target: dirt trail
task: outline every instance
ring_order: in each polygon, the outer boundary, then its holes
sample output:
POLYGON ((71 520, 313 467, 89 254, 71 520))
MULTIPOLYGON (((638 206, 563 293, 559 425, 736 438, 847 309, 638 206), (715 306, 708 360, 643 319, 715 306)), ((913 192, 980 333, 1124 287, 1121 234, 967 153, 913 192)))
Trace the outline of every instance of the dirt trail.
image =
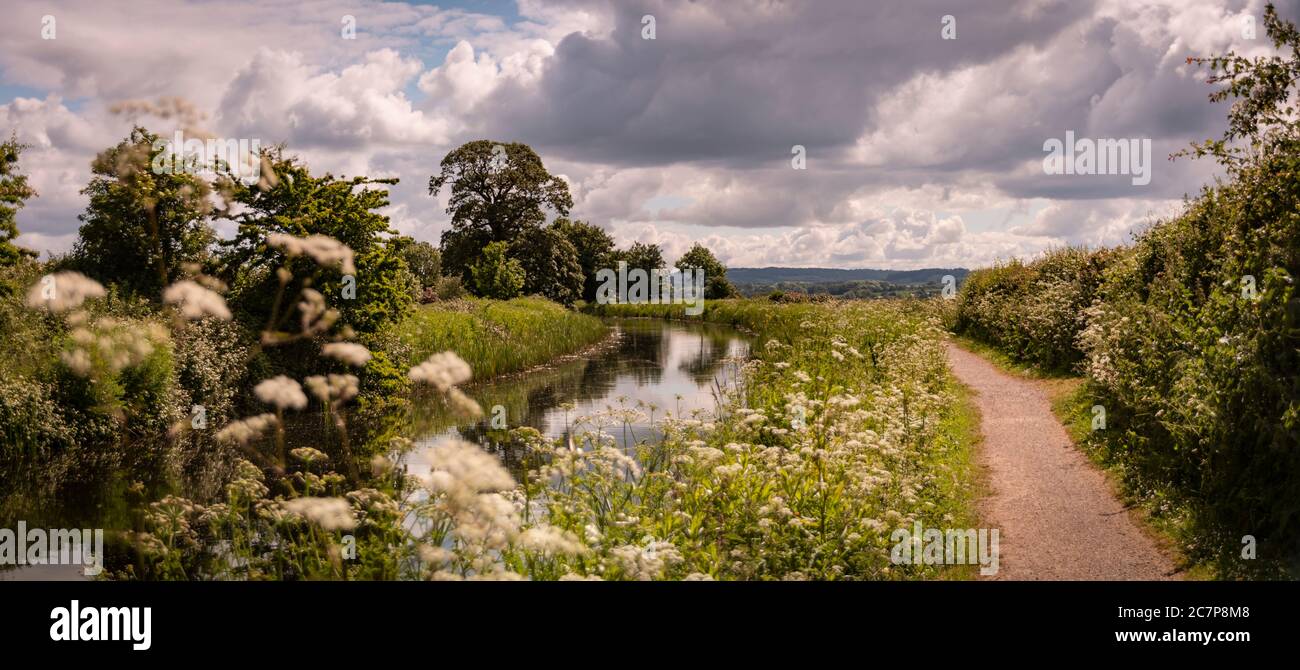
POLYGON ((949 360, 955 376, 979 394, 975 401, 982 413, 983 457, 991 490, 983 510, 986 522, 1000 532, 1000 569, 994 580, 1174 580, 1174 564, 1134 522, 1114 496, 1104 476, 1075 447, 1051 409, 1048 397, 1038 383, 1006 374, 981 357, 949 343, 949 360))

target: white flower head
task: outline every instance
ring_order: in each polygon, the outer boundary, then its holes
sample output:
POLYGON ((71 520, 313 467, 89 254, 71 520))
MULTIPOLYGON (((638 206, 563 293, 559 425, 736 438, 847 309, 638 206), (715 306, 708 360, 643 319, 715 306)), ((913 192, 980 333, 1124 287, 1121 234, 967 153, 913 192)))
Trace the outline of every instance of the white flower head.
POLYGON ((276 422, 276 415, 267 413, 232 422, 217 432, 214 437, 220 442, 231 443, 237 443, 241 445, 246 445, 250 442, 261 437, 264 432, 276 422))
POLYGON ((356 367, 364 367, 372 357, 371 352, 363 345, 345 342, 326 343, 322 348, 322 354, 356 367))
POLYGON ((61 312, 78 307, 88 298, 103 298, 107 293, 101 284, 77 272, 66 271, 44 276, 27 293, 26 303, 28 307, 56 312, 61 312))
POLYGON ((347 275, 355 275, 354 252, 350 248, 332 237, 316 234, 305 237, 301 237, 280 233, 273 233, 267 236, 267 244, 286 253, 289 257, 306 256, 310 257, 318 264, 325 267, 332 267, 347 275))
POLYGON ((163 300, 167 304, 176 304, 185 318, 194 320, 209 316, 224 320, 230 320, 232 315, 223 297, 217 293, 190 280, 181 280, 164 289, 163 300))
POLYGON ((307 398, 298 382, 284 375, 280 375, 273 378, 262 381, 254 388, 255 395, 263 402, 274 406, 282 410, 288 408, 301 410, 307 406, 307 398))
POLYGON ((471 491, 480 493, 513 489, 515 484, 510 474, 502 465, 498 458, 486 452, 477 445, 460 439, 447 439, 429 451, 431 469, 430 488, 444 491, 462 486, 471 491))
POLYGON ((303 381, 310 392, 323 402, 328 403, 335 401, 345 402, 355 397, 359 391, 359 379, 353 375, 346 375, 330 374, 326 377, 317 375, 308 377, 303 381))
POLYGON ((353 530, 357 524, 350 504, 346 499, 335 497, 328 498, 312 497, 302 497, 286 501, 282 503, 283 508, 291 513, 302 517, 318 525, 326 531, 341 530, 353 530))
POLYGON ((430 384, 442 392, 446 392, 452 387, 469 381, 472 377, 472 371, 469 365, 454 352, 446 351, 432 356, 417 366, 410 369, 408 376, 413 382, 430 384))

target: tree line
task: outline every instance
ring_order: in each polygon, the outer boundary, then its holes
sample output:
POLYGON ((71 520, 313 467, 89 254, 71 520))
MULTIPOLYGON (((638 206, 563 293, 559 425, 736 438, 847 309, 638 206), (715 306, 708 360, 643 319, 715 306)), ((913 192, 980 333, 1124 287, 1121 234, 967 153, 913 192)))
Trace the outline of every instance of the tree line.
MULTIPOLYGON (((526 144, 475 140, 456 149, 442 160, 439 173, 429 179, 428 192, 435 196, 445 189, 449 192, 447 212, 451 217, 451 229, 442 234, 440 248, 443 273, 458 278, 477 295, 505 299, 524 294, 538 294, 563 304, 596 300, 596 271, 626 262, 629 267, 648 271, 667 267, 659 246, 637 242, 625 249, 617 249, 611 236, 597 225, 567 218, 573 203, 566 181, 549 173, 534 150, 526 144), (556 217, 547 225, 547 210, 556 217)), ((728 298, 737 294, 726 278, 726 268, 703 245, 696 244, 674 264, 678 269, 697 268, 706 273, 706 298, 728 298)))
MULTIPOLYGON (((536 152, 526 144, 473 140, 448 153, 427 185, 430 196, 448 191, 451 224, 436 246, 398 234, 379 210, 389 205, 388 188, 399 180, 314 174, 302 160, 286 153, 282 145, 261 150, 261 181, 245 184, 228 169, 209 179, 193 172, 150 170, 162 150, 158 136, 137 125, 125 139, 94 158, 90 183, 82 191, 88 198, 75 245, 69 253, 52 259, 52 268, 80 271, 123 295, 156 298, 194 266, 227 284, 229 303, 248 325, 260 326, 271 311, 281 279, 274 270, 287 265, 292 273, 310 273, 316 290, 337 297, 342 321, 364 334, 402 317, 413 303, 470 294, 500 299, 539 294, 564 305, 596 300, 596 271, 622 262, 647 271, 668 266, 658 245, 637 242, 621 250, 602 227, 568 217, 573 202, 566 181, 549 173, 536 152), (293 259, 267 243, 274 233, 303 237, 324 235, 342 242, 355 254, 355 274, 321 270, 305 258, 293 259), (235 236, 223 240, 214 233, 214 222, 233 223, 235 236)), ((18 232, 14 215, 34 192, 16 168, 23 146, 14 138, 0 145, 0 265, 36 255, 12 243, 18 232)), ((736 295, 723 266, 709 249, 696 243, 674 266, 702 269, 707 277, 706 298, 724 298, 736 295)))

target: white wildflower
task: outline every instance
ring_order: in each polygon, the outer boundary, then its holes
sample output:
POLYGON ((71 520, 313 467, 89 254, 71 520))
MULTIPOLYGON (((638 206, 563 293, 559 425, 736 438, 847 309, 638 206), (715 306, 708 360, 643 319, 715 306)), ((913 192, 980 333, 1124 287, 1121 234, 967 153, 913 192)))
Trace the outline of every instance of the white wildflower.
POLYGON ((330 374, 326 376, 315 375, 305 378, 304 383, 309 391, 316 397, 325 403, 345 402, 355 397, 359 392, 359 379, 353 375, 346 375, 330 374))
POLYGON ((265 380, 255 386, 254 393, 262 402, 272 405, 282 410, 288 408, 303 410, 307 404, 307 398, 298 382, 284 375, 280 375, 273 378, 265 380))
POLYGON ((265 430, 274 424, 276 420, 275 415, 267 413, 233 422, 224 427, 215 434, 215 438, 221 442, 246 445, 253 440, 261 437, 265 430))
POLYGON ((327 343, 322 348, 322 354, 341 361, 356 367, 364 367, 373 355, 365 346, 359 344, 343 342, 327 343))
POLYGON ((515 483, 509 473, 495 456, 489 454, 473 443, 457 439, 447 439, 429 451, 429 460, 432 471, 430 478, 431 488, 438 491, 448 491, 462 486, 473 492, 501 491, 514 488, 515 483))
POLYGON ((569 572, 559 578, 559 581, 604 581, 599 575, 590 575, 584 576, 569 572))
POLYGON ((328 498, 312 497, 302 497, 286 501, 282 503, 283 508, 291 513, 302 517, 318 525, 323 529, 328 531, 341 530, 353 530, 356 526, 356 521, 350 505, 346 499, 335 497, 328 498))
POLYGON ((452 387, 469 381, 472 377, 472 372, 468 364, 453 352, 447 351, 432 356, 417 366, 410 369, 408 376, 413 382, 430 384, 440 391, 445 392, 452 387))
POLYGON ((328 460, 328 456, 323 452, 317 449, 310 447, 301 447, 290 450, 290 455, 294 458, 309 464, 313 462, 328 460))
POLYGON ((281 233, 273 233, 267 236, 267 244, 283 251, 290 257, 303 256, 311 257, 319 265, 338 269, 342 274, 351 275, 355 274, 354 251, 337 240, 328 236, 316 234, 305 237, 298 237, 281 233))
POLYGON ((173 284, 165 289, 163 295, 163 303, 178 305, 182 315, 187 319, 194 320, 209 316, 224 320, 230 320, 232 315, 223 297, 191 280, 183 280, 173 284))
POLYGON ((104 287, 97 282, 77 272, 65 271, 46 276, 32 286, 27 295, 26 302, 28 307, 45 309, 52 312, 61 312, 78 307, 88 298, 103 298, 106 294, 104 287))
POLYGON ((568 531, 548 525, 539 525, 526 530, 520 535, 519 542, 525 549, 545 554, 578 555, 584 553, 586 549, 574 534, 568 531))
POLYGON ((447 393, 447 401, 449 405, 456 414, 472 419, 479 419, 483 414, 481 406, 475 401, 456 388, 451 388, 447 393))

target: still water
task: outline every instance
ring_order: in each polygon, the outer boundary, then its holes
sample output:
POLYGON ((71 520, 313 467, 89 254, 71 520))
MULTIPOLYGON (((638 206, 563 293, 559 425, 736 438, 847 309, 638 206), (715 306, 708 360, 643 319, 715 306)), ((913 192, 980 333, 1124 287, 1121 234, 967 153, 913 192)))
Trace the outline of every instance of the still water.
MULTIPOLYGON (((750 337, 734 329, 716 324, 672 322, 655 319, 610 320, 612 336, 599 347, 534 370, 467 385, 463 390, 480 403, 486 413, 483 421, 459 424, 434 397, 418 398, 411 409, 378 420, 379 425, 355 426, 354 444, 395 435, 411 439, 415 445, 397 458, 411 474, 429 472, 429 454, 447 437, 460 436, 497 453, 518 478, 520 473, 515 453, 493 442, 492 415, 504 416, 506 428, 529 426, 551 437, 563 437, 567 432, 593 429, 579 419, 618 409, 636 410, 635 419, 625 426, 621 420, 606 419, 605 429, 625 447, 656 436, 651 423, 669 413, 684 417, 696 410, 713 411, 719 394, 736 383, 741 363, 750 356, 750 337)), ((111 472, 101 477, 86 476, 75 489, 78 497, 29 495, 15 486, 14 497, 28 503, 20 515, 33 526, 128 528, 130 515, 124 490, 132 477, 111 472)), ((289 418, 288 446, 318 446, 336 441, 330 422, 320 413, 299 413, 289 418)), ((84 579, 80 566, 29 566, 15 570, 0 570, 0 581, 14 579, 84 579)), ((174 493, 188 497, 198 494, 183 487, 174 493)))
POLYGON ((458 436, 498 452, 512 466, 512 454, 499 450, 489 434, 493 416, 504 417, 506 427, 531 426, 549 437, 563 437, 569 430, 592 430, 592 424, 580 422, 580 418, 620 409, 637 410, 630 425, 606 420, 606 430, 625 446, 656 437, 650 424, 667 413, 684 417, 696 410, 713 411, 717 393, 735 383, 741 363, 749 356, 750 338, 733 328, 715 324, 672 322, 655 319, 611 320, 612 336, 607 344, 592 351, 541 368, 468 386, 464 390, 484 408, 485 419, 473 424, 454 425, 454 420, 433 400, 418 402, 411 421, 416 446, 401 459, 413 474, 428 471, 427 455, 445 437, 458 436))

